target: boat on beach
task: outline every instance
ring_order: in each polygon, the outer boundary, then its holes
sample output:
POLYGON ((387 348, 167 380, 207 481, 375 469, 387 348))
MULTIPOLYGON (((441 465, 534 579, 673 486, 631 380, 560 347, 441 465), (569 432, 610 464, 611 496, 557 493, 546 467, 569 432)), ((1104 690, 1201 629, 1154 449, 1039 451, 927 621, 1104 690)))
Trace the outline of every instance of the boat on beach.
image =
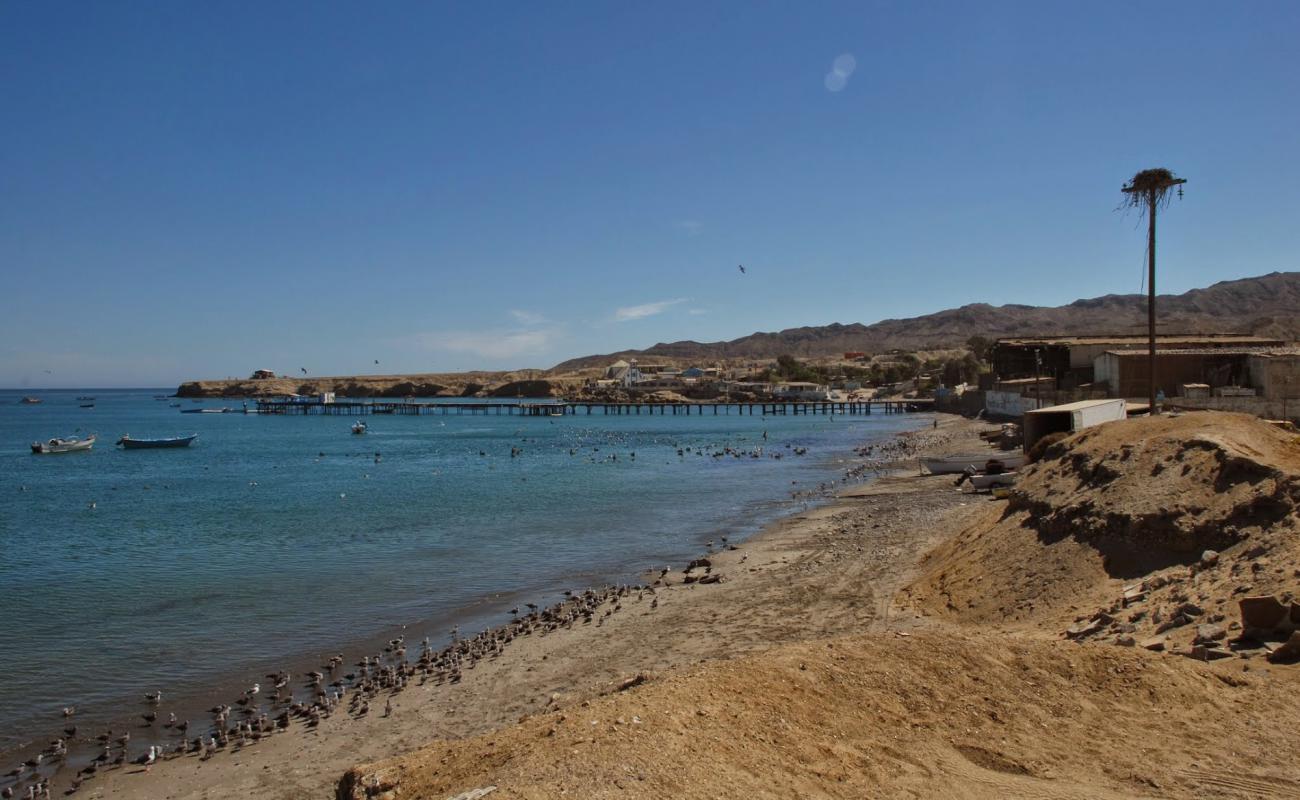
POLYGON ((1008 487, 1015 484, 1017 477, 1016 472, 1006 472, 1002 473, 995 473, 971 475, 969 479, 972 487, 978 491, 989 490, 995 487, 1008 487))
POLYGON ((91 449, 97 437, 93 434, 83 439, 77 437, 53 438, 45 442, 33 442, 31 447, 33 454, 51 454, 87 451, 91 449))
POLYGON ((366 423, 358 419, 351 427, 351 432, 356 435, 364 434, 368 432, 368 427, 366 423))
POLYGON ((999 462, 1005 472, 1025 465, 1025 457, 1023 453, 1011 452, 987 451, 982 453, 948 455, 936 458, 922 458, 921 465, 931 474, 960 474, 970 468, 981 470, 991 461, 999 462))
POLYGON ((182 448, 187 447, 197 438, 198 432, 187 436, 156 438, 132 438, 129 434, 125 434, 115 443, 126 449, 148 449, 171 448, 182 448))

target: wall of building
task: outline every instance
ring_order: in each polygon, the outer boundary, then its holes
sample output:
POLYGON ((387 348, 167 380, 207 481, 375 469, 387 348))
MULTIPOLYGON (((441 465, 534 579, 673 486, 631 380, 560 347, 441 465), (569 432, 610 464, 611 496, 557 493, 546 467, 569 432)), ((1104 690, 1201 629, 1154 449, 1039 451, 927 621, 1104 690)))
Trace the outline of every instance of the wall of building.
POLYGON ((1300 354, 1294 355, 1250 355, 1248 366, 1250 385, 1256 387, 1262 397, 1272 400, 1281 400, 1284 396, 1293 398, 1300 397, 1300 354))
MULTIPOLYGON (((1161 353, 1157 351, 1157 386, 1168 398, 1179 395, 1181 385, 1187 383, 1204 383, 1211 386, 1244 385, 1250 380, 1246 353, 1161 353)), ((1143 353, 1128 354, 1104 353, 1094 361, 1094 376, 1096 381, 1108 385, 1111 396, 1122 397, 1144 397, 1148 394, 1149 378, 1149 358, 1143 353)))
POLYGON ((1170 398, 1164 405, 1165 410, 1182 409, 1194 410, 1199 409, 1225 411, 1249 414, 1267 419, 1287 419, 1300 424, 1300 399, 1285 401, 1281 399, 1268 399, 1257 397, 1212 397, 1208 398, 1170 398))
POLYGON ((1040 401, 1035 398, 1021 396, 1018 392, 986 391, 983 397, 987 416, 1017 418, 1023 416, 1024 412, 1039 407, 1040 401))

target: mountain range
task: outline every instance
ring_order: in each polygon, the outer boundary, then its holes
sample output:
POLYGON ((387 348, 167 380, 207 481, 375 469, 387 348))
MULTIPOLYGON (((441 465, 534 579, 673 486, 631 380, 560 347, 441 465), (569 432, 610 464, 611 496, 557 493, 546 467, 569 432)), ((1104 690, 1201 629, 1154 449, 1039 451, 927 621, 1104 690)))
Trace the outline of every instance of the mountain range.
MULTIPOLYGON (((872 324, 853 323, 793 328, 775 332, 758 332, 730 341, 703 343, 690 340, 656 344, 650 348, 570 359, 551 369, 556 373, 603 366, 619 358, 704 362, 769 359, 784 354, 805 358, 826 357, 854 351, 877 353, 898 349, 912 351, 960 347, 972 334, 992 338, 1022 336, 1145 333, 1147 296, 1139 294, 1112 294, 1055 307, 977 303, 912 318, 883 320, 872 324)), ((1157 306, 1159 330, 1163 333, 1249 333, 1294 341, 1300 338, 1300 272, 1274 272, 1262 276, 1225 281, 1177 295, 1158 295, 1157 306)))

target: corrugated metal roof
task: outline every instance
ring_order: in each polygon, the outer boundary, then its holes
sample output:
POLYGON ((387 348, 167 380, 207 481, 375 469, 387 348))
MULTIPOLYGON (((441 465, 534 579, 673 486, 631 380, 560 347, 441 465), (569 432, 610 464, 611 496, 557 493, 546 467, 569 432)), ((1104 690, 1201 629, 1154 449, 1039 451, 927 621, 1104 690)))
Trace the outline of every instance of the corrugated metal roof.
MULTIPOLYGON (((1261 347, 1246 347, 1179 348, 1157 348, 1157 356, 1164 355, 1256 355, 1271 356, 1300 355, 1300 348, 1282 348, 1269 346, 1261 347)), ((1146 347, 1130 349, 1118 350, 1107 350, 1104 354, 1125 358, 1147 357, 1150 352, 1146 347)))
POLYGON ((1083 400, 1061 405, 1029 410, 1024 413, 1028 414, 1034 414, 1056 412, 1069 412, 1110 404, 1126 402, 1124 400, 1116 398, 1111 399, 1083 400))
MULTIPOLYGON (((1149 340, 1146 334, 1126 335, 1066 336, 1024 337, 998 339, 995 343, 1015 346, 1038 345, 1068 345, 1144 344, 1149 340)), ((1258 346, 1281 346, 1285 344, 1283 340, 1244 334, 1166 334, 1157 336, 1157 343, 1179 344, 1214 343, 1219 342, 1258 346)))

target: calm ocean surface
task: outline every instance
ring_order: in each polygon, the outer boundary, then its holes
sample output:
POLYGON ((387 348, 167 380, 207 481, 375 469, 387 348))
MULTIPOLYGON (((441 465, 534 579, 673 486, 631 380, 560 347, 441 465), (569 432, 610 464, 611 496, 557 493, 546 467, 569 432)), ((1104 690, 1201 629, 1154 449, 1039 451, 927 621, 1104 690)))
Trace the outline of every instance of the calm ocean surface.
MULTIPOLYGON (((0 749, 58 730, 62 705, 76 704, 82 723, 119 715, 145 691, 198 695, 215 682, 253 680, 295 657, 334 652, 405 625, 443 635, 453 621, 468 626, 506 621, 500 610, 521 599, 542 602, 561 590, 612 580, 634 581, 639 570, 697 555, 705 539, 748 534, 792 506, 790 490, 842 476, 856 446, 920 424, 917 417, 875 415, 868 417, 651 416, 535 418, 492 416, 370 416, 370 434, 353 436, 348 417, 263 417, 253 414, 185 414, 152 396, 171 390, 0 391, 0 646, 4 667, 0 690, 0 749), (32 456, 29 443, 80 431, 101 437, 90 453, 32 456), (138 437, 201 434, 187 450, 123 451, 112 444, 127 431, 138 437), (698 456, 727 446, 784 453, 783 459, 698 456), (77 395, 95 395, 95 409, 79 409, 77 395), (17 403, 28 392, 45 399, 35 407, 17 403), (810 448, 798 458, 786 446, 810 448)), ((205 401, 204 405, 241 407, 239 401, 205 401)))

